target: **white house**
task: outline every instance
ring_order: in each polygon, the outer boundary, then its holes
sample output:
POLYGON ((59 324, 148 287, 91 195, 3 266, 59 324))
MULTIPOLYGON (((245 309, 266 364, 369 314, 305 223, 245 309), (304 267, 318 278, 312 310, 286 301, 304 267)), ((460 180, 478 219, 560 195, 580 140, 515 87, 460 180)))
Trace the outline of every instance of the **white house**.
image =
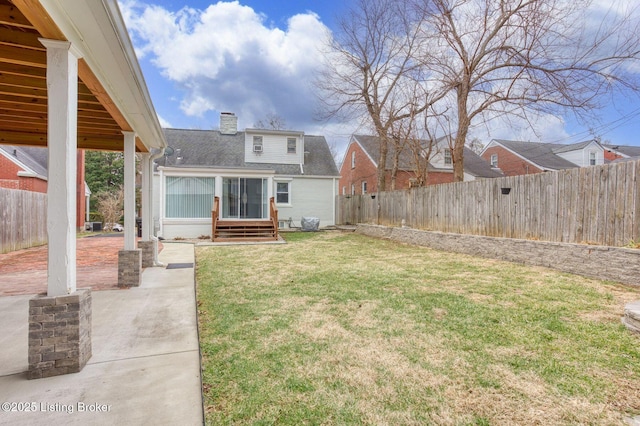
POLYGON ((300 227, 301 217, 318 217, 321 227, 335 225, 335 197, 339 175, 325 137, 306 135, 300 131, 255 129, 237 130, 237 117, 230 113, 221 113, 220 130, 199 130, 163 129, 169 147, 168 154, 156 161, 158 166, 154 178, 160 197, 157 201, 155 215, 158 220, 158 235, 167 238, 192 238, 211 235, 213 199, 218 196, 220 203, 220 220, 236 221, 270 219, 269 201, 273 196, 278 213, 279 228, 300 227))

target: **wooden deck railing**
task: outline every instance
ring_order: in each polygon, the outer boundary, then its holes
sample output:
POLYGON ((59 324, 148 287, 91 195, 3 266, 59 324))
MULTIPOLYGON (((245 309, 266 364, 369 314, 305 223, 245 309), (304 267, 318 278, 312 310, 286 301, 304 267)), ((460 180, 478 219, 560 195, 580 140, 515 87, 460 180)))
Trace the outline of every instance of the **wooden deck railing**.
POLYGON ((220 220, 220 199, 216 196, 214 199, 212 211, 212 220, 211 241, 233 240, 237 240, 241 239, 259 241, 267 239, 278 239, 278 210, 276 209, 275 200, 272 196, 270 199, 270 215, 269 219, 252 220, 220 220))
POLYGON ((212 212, 212 231, 211 236, 212 242, 214 239, 216 234, 216 230, 219 218, 219 216, 220 202, 219 197, 215 196, 214 199, 213 207, 212 212))
POLYGON ((275 200, 273 196, 270 199, 270 217, 273 224, 274 233, 274 237, 277 241, 278 237, 278 211, 275 204, 275 200))

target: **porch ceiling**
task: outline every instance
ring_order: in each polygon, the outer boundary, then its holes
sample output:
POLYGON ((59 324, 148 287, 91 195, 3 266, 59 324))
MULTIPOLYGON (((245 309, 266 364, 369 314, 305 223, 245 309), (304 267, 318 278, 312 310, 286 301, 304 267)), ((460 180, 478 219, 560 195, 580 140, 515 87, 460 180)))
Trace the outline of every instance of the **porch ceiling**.
MULTIPOLYGON (((47 115, 46 50, 39 41, 39 37, 58 40, 66 40, 63 34, 37 0, 0 0, 0 143, 15 145, 47 146, 47 115)), ((87 149, 122 151, 124 145, 122 131, 133 131, 130 125, 116 106, 84 60, 80 59, 78 65, 78 148, 87 149)), ((145 146, 138 138, 136 144, 138 151, 148 151, 145 146)))

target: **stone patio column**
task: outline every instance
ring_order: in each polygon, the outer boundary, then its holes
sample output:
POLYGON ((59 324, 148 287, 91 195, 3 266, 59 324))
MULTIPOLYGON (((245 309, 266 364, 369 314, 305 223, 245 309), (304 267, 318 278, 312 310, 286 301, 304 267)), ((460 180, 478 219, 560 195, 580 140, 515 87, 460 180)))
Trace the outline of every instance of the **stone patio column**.
POLYGON ((29 301, 29 378, 40 378, 80 371, 91 356, 91 290, 76 290, 76 186, 77 164, 77 123, 78 53, 69 42, 39 39, 47 50, 48 129, 47 140, 49 157, 47 222, 48 244, 48 267, 47 294, 37 296, 29 301))
POLYGON ((142 257, 140 249, 136 249, 135 204, 135 142, 136 136, 135 132, 127 132, 123 132, 124 138, 124 250, 121 250, 118 255, 118 287, 124 287, 139 286, 141 281, 142 267, 142 257))

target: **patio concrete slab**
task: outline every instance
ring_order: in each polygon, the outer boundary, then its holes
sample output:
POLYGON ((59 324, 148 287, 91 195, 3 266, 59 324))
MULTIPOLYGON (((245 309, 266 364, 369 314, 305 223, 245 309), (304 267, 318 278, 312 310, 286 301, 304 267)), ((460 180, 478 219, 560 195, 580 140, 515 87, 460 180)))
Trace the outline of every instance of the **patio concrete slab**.
MULTIPOLYGON (((27 320, 29 296, 0 297, 0 405, 0 424, 22 425, 81 424, 103 425, 122 424, 166 424, 199 425, 203 423, 203 417, 194 279, 194 268, 170 270, 162 268, 148 268, 143 273, 141 287, 124 290, 93 291, 92 357, 80 373, 35 380, 27 380, 27 320)), ((160 255, 160 262, 194 262, 193 244, 166 243, 160 255)))

